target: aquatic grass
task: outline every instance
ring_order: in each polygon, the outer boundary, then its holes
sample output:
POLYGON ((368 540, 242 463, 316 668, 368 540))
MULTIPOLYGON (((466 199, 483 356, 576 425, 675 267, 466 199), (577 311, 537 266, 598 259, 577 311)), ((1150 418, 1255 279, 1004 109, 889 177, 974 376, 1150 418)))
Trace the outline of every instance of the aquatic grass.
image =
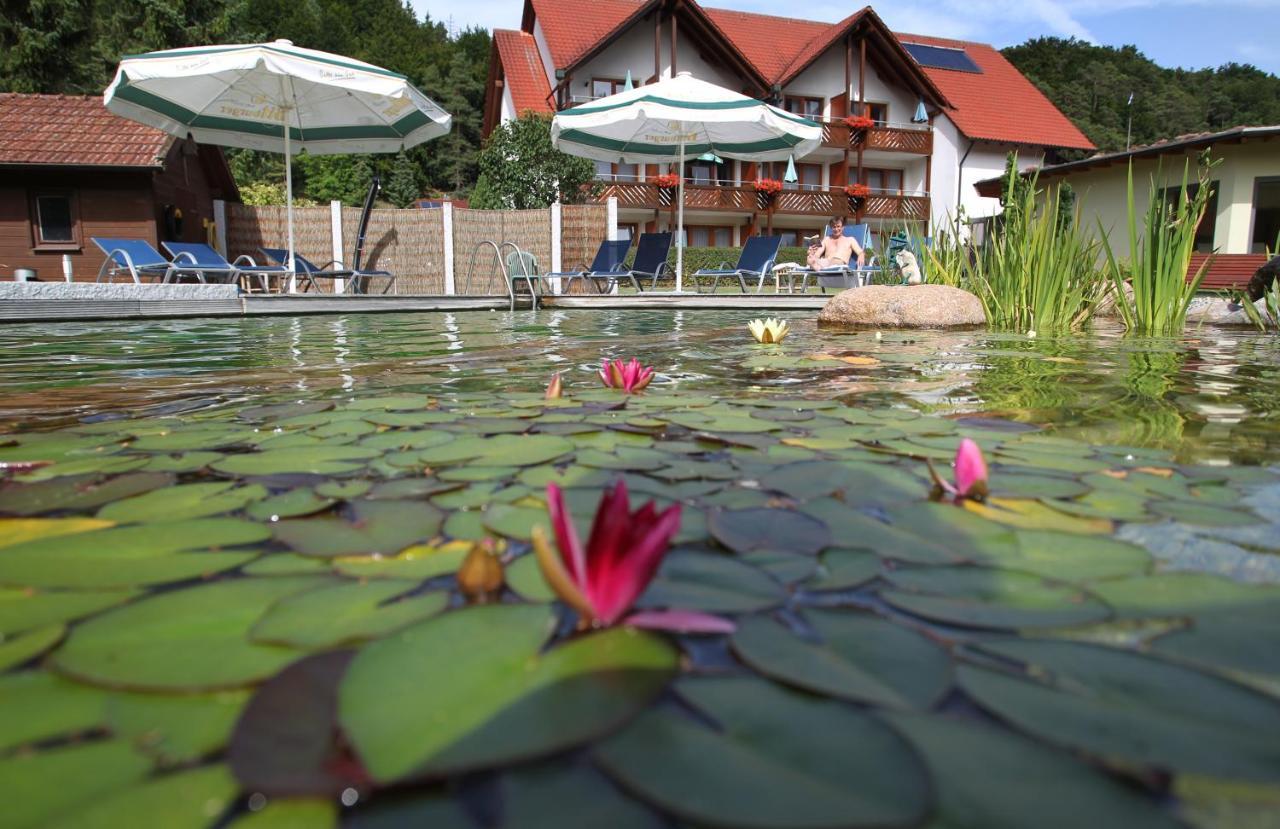
POLYGON ((1100 244, 1077 229, 1081 206, 1075 208, 1072 221, 1063 221, 1058 188, 1037 189, 1034 175, 1026 185, 1014 184, 1015 171, 1011 171, 1010 198, 1001 217, 991 223, 988 238, 979 246, 957 232, 943 237, 929 252, 931 265, 929 280, 970 290, 981 300, 990 325, 1006 330, 1052 332, 1082 329, 1111 289, 1106 275, 1096 267, 1100 244))
POLYGON ((1205 214, 1210 194, 1208 174, 1213 165, 1203 156, 1198 167, 1198 184, 1193 194, 1189 188, 1190 164, 1185 162, 1181 186, 1175 203, 1169 204, 1158 184, 1162 177, 1160 169, 1153 175, 1145 214, 1139 219, 1136 203, 1132 163, 1127 174, 1127 221, 1130 259, 1122 261, 1116 255, 1105 232, 1099 223, 1100 236, 1106 256, 1107 271, 1116 294, 1116 306, 1129 333, 1152 335, 1179 333, 1184 327, 1187 311, 1213 258, 1208 258, 1190 279, 1188 273, 1194 248, 1196 231, 1205 214), (1126 282, 1132 289, 1132 297, 1126 291, 1126 282))

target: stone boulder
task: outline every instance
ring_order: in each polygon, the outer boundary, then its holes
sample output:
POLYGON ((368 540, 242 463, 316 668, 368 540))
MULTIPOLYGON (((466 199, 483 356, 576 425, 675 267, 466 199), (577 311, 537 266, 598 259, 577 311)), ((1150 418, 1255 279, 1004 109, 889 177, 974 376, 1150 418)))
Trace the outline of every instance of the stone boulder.
POLYGON ((843 291, 829 300, 818 316, 819 325, 882 328, 955 328, 985 326, 986 320, 981 302, 975 295, 960 289, 942 285, 924 284, 903 286, 874 285, 843 291))

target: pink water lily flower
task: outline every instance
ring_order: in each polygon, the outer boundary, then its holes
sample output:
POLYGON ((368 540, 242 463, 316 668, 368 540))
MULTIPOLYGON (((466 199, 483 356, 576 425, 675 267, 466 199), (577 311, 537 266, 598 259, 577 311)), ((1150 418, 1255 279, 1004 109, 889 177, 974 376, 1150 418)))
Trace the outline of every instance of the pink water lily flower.
POLYGON ((563 385, 561 375, 558 371, 553 376, 546 389, 545 394, 545 399, 558 399, 562 398, 563 390, 563 385))
POLYGON ((988 495, 988 469, 980 448, 976 442, 966 437, 959 444, 954 463, 955 484, 942 480, 930 462, 928 466, 936 489, 951 495, 957 501, 964 499, 980 501, 988 495))
POLYGON ((618 389, 628 394, 639 392, 650 383, 654 375, 655 369, 651 366, 642 366, 638 359, 632 358, 628 363, 618 360, 611 361, 603 360, 599 375, 604 385, 611 388, 618 389))
POLYGON ((681 507, 676 503, 659 513, 652 500, 631 513, 626 484, 621 481, 605 491, 598 507, 586 547, 580 542, 561 489, 552 482, 547 485, 548 510, 559 553, 554 552, 542 527, 534 526, 532 540, 537 561, 549 586, 566 603, 580 614, 583 627, 623 625, 698 633, 732 633, 735 625, 726 619, 697 612, 679 610, 631 612, 632 606, 651 582, 680 525, 681 507))

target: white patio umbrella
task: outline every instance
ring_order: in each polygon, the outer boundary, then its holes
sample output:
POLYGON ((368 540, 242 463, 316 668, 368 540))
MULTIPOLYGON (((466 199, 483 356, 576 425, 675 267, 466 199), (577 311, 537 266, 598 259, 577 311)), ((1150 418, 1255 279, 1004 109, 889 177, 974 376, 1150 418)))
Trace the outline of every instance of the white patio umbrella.
MULTIPOLYGON (((685 71, 672 78, 610 96, 554 115, 551 131, 553 144, 565 153, 603 161, 632 164, 680 163, 677 226, 683 232, 684 194, 683 162, 706 153, 748 161, 772 161, 812 152, 821 142, 822 128, 817 123, 748 97, 695 78, 685 71)), ((677 247, 676 291, 682 290, 683 244, 677 247)))
POLYGON ((413 85, 404 76, 361 61, 296 46, 284 39, 269 43, 182 48, 128 56, 122 60, 103 98, 107 108, 120 116, 205 143, 284 153, 286 157, 287 223, 290 273, 295 272, 291 156, 305 149, 311 154, 374 153, 395 152, 448 133, 452 117, 413 85))

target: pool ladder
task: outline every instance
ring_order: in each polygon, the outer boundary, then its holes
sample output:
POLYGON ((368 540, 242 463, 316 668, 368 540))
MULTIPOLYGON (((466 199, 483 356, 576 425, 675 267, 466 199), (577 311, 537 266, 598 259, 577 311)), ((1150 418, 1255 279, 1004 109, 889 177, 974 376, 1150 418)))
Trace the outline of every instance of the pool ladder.
POLYGON ((484 294, 489 295, 497 292, 491 290, 494 277, 501 278, 510 302, 510 309, 515 310, 517 293, 515 289, 518 280, 523 280, 529 291, 532 306, 535 310, 538 305, 538 274, 532 272, 536 263, 532 254, 523 251, 514 243, 509 241, 497 242, 490 240, 485 240, 476 245, 470 260, 463 287, 465 294, 471 294, 476 265, 486 251, 491 251, 493 256, 493 265, 484 284, 484 294), (508 252, 504 259, 504 251, 508 252))

